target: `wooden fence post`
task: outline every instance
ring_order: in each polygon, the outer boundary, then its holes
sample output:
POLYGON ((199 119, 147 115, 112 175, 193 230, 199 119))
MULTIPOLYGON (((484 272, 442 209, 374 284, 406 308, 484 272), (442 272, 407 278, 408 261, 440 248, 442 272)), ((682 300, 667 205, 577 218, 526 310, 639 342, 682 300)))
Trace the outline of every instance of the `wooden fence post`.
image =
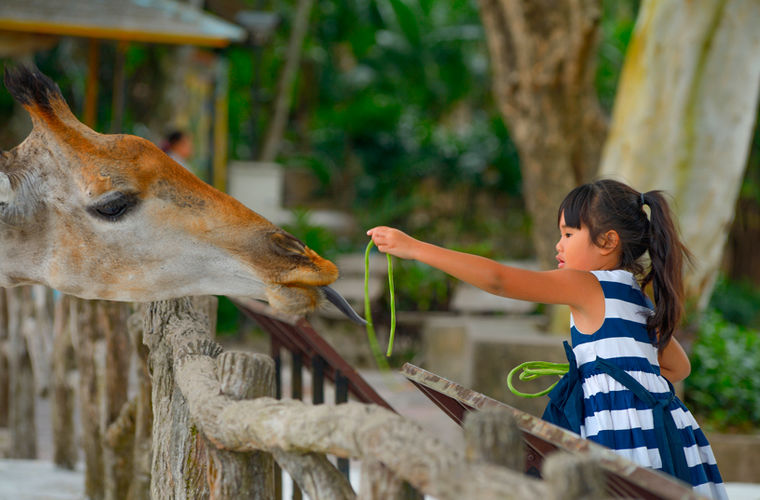
POLYGON ((53 325, 53 290, 43 285, 31 285, 31 312, 27 326, 24 330, 24 334, 29 351, 35 377, 35 384, 38 395, 47 395, 50 387, 52 372, 52 366, 51 362, 54 338, 53 325))
POLYGON ((96 325, 95 302, 72 297, 70 304, 70 317, 72 325, 72 343, 75 347, 79 377, 79 400, 82 435, 81 439, 85 465, 85 495, 91 499, 102 499, 104 494, 103 483, 104 475, 101 432, 100 428, 99 385, 95 355, 98 332, 96 325))
POLYGON ((103 372, 104 381, 102 412, 100 423, 103 440, 104 495, 106 500, 126 499, 132 476, 134 432, 134 406, 128 404, 128 377, 131 353, 127 333, 128 304, 116 302, 98 301, 96 305, 96 319, 101 335, 105 337, 105 362, 103 372))
POLYGON ((145 305, 140 305, 134 313, 127 319, 127 328, 132 346, 136 353, 137 363, 136 371, 137 377, 137 393, 135 397, 135 408, 134 423, 135 427, 133 445, 133 473, 127 496, 128 500, 142 500, 150 497, 152 449, 153 410, 151 400, 152 386, 148 363, 149 352, 147 346, 143 341, 145 305))
POLYGON ((361 500, 368 500, 399 499, 403 498, 403 481, 389 469, 379 462, 366 459, 361 462, 361 470, 360 489, 358 497, 361 500))
POLYGON ((23 286, 6 290, 8 301, 8 337, 9 403, 10 458, 36 458, 37 452, 37 442, 35 424, 35 403, 36 391, 31 361, 24 333, 24 329, 29 327, 28 323, 32 321, 33 305, 30 286, 23 286))
POLYGON ((56 466, 66 469, 73 470, 76 465, 78 457, 78 449, 76 437, 74 414, 76 392, 70 376, 75 369, 74 352, 71 340, 70 323, 69 317, 71 297, 63 294, 55 303, 53 324, 54 336, 52 359, 52 365, 53 375, 51 383, 51 395, 53 442, 54 447, 53 460, 56 466))
MULTIPOLYGON (((262 452, 242 453, 218 449, 209 442, 208 451, 209 458, 208 477, 211 498, 217 500, 240 499, 271 499, 274 494, 274 461, 269 453, 262 452)), ((217 359, 217 376, 220 382, 222 394, 236 400, 252 399, 265 396, 274 397, 274 363, 268 356, 243 352, 223 352, 217 359)))
POLYGON ((605 492, 606 475, 596 462, 594 456, 578 456, 563 452, 555 452, 546 457, 542 467, 542 476, 549 488, 549 499, 556 500, 602 499, 610 496, 605 492))
POLYGON ((509 468, 520 473, 524 472, 525 452, 521 432, 512 414, 504 408, 489 408, 475 412, 471 412, 466 415, 463 427, 465 436, 466 456, 470 461, 488 463, 509 468))
POLYGON ((0 288, 0 428, 8 428, 9 406, 9 370, 8 347, 8 317, 7 292, 5 288, 0 288))
POLYGON ((178 500, 195 498, 204 499, 210 496, 206 479, 206 447, 204 439, 190 418, 184 396, 175 384, 174 369, 173 337, 196 339, 197 353, 216 358, 222 349, 209 338, 208 319, 196 311, 187 297, 181 299, 155 302, 148 304, 144 320, 144 341, 149 349, 149 364, 151 368, 153 417, 151 483, 151 498, 171 498, 178 500))

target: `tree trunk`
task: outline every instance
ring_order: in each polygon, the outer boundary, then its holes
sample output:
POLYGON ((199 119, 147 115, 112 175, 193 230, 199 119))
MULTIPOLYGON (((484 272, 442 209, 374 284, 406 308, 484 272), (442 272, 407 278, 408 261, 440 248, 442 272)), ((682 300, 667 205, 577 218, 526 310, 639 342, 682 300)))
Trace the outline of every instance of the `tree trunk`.
POLYGON ((604 149, 601 170, 603 176, 622 179, 642 191, 661 189, 672 195, 685 243, 696 256, 694 269, 686 274, 687 297, 695 301, 698 307, 704 306, 709 298, 720 264, 746 162, 758 98, 758 81, 760 77, 760 3, 755 0, 716 0, 686 3, 674 0, 642 2, 634 32, 628 48, 615 103, 610 134, 604 149))
POLYGON ((590 180, 596 172, 607 125, 599 104, 594 84, 596 52, 601 14, 601 3, 597 0, 539 0, 528 2, 517 0, 478 0, 489 49, 495 98, 519 152, 523 182, 523 195, 533 220, 533 238, 540 264, 544 268, 554 267, 555 243, 557 239, 557 209, 564 196, 578 184, 590 180))
POLYGON ((308 31, 308 23, 314 0, 298 0, 291 33, 285 58, 285 65, 279 80, 272 119, 263 143, 260 161, 265 162, 272 162, 276 158, 288 118, 292 97, 293 87, 301 57, 304 40, 308 31))

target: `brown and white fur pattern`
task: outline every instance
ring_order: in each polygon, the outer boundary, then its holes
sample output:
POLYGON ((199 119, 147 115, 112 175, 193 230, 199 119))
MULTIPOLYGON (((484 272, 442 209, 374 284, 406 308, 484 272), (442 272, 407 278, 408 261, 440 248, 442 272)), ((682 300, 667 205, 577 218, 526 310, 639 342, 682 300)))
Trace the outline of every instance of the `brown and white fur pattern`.
POLYGON ((0 154, 0 286, 40 283, 81 298, 139 302, 202 294, 247 296, 267 299, 275 309, 296 315, 313 310, 324 298, 324 287, 338 278, 336 266, 231 197, 204 183, 145 139, 129 135, 100 135, 75 118, 55 83, 35 69, 20 67, 5 72, 5 86, 32 116, 33 130, 19 146, 0 154))

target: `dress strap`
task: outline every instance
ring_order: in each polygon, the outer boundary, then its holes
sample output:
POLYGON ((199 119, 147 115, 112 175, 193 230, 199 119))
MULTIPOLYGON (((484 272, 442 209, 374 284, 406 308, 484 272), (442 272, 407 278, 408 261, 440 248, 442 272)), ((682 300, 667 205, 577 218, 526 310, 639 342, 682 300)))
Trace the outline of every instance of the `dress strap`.
POLYGON ((648 404, 652 407, 654 428, 657 438, 658 447, 664 472, 668 473, 686 482, 691 483, 690 473, 686 460, 683 442, 680 432, 668 407, 675 397, 673 389, 669 382, 670 390, 670 395, 660 399, 656 397, 629 374, 619 367, 602 358, 597 357, 595 362, 596 366, 631 391, 634 395, 648 404))

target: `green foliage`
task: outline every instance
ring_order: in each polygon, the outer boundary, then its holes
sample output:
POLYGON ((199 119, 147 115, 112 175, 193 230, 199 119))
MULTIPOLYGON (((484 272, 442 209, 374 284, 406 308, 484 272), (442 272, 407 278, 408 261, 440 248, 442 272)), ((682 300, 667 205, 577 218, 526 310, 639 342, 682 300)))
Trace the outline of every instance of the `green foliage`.
POLYGON ((407 311, 447 310, 448 304, 455 281, 444 273, 416 261, 394 259, 394 281, 396 306, 398 310, 407 311))
POLYGON ((241 322, 241 314, 237 307, 232 303, 230 299, 225 296, 218 296, 217 323, 217 327, 216 334, 222 336, 238 335, 241 322))
MULTIPOLYGON (((278 161, 288 166, 307 167, 321 183, 319 193, 335 207, 353 211, 363 227, 380 223, 400 225, 411 231, 428 225, 410 220, 410 215, 430 208, 431 198, 417 195, 425 182, 439 191, 450 191, 461 183, 494 196, 520 196, 520 176, 517 154, 491 97, 486 44, 475 1, 432 2, 428 0, 396 0, 389 2, 326 0, 315 4, 294 97, 293 114, 278 161)), ((292 6, 281 4, 284 23, 275 40, 260 53, 260 117, 256 118, 251 93, 254 57, 245 49, 229 49, 230 60, 230 131, 233 157, 249 157, 260 141, 280 65, 292 6)), ((455 212, 443 216, 466 219, 471 213, 465 205, 455 212)), ((468 219, 461 226, 473 227, 468 219)))
POLYGON ((747 281, 739 282, 731 281, 722 276, 716 284, 710 302, 710 307, 720 312, 726 321, 745 327, 756 329, 760 329, 760 289, 747 281))
POLYGON ((705 424, 721 430, 747 431, 760 426, 760 332, 730 323, 717 312, 712 311, 704 315, 699 325, 698 339, 693 345, 691 356, 692 372, 685 382, 686 403, 694 413, 705 419, 705 424))
POLYGON ((338 239, 334 233, 327 228, 317 225, 311 223, 310 218, 309 211, 304 209, 295 209, 292 212, 294 218, 292 223, 284 224, 283 228, 299 239, 310 248, 323 257, 330 259, 334 259, 340 249, 338 239))

